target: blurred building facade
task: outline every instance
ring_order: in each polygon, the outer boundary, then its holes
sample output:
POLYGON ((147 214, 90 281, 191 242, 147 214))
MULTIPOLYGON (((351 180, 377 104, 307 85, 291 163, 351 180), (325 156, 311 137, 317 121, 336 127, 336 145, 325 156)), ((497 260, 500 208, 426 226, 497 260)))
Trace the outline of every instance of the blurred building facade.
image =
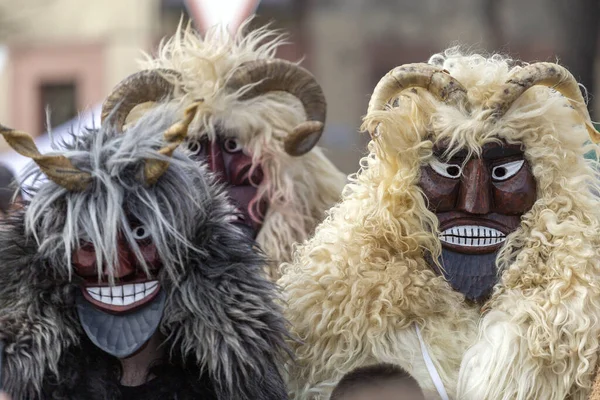
MULTIPOLYGON (((548 4, 560 0, 420 0, 261 0, 255 25, 273 21, 273 26, 289 32, 291 44, 280 48, 279 56, 294 61, 303 60, 303 65, 313 72, 323 87, 328 100, 328 121, 322 144, 329 149, 329 155, 340 168, 348 173, 355 172, 368 137, 358 131, 372 88, 389 69, 404 63, 426 61, 430 55, 458 42, 477 50, 500 50, 527 61, 554 61, 561 46, 568 46, 561 31, 560 16, 548 4)), ((163 37, 172 35, 185 8, 182 0, 105 0, 97 2, 74 0, 20 0, 17 7, 14 0, 0 0, 0 65, 0 120, 3 124, 35 134, 46 132, 45 109, 48 105, 52 113, 51 125, 55 126, 72 118, 79 112, 100 103, 116 83, 138 69, 137 63, 142 51, 152 52, 163 37)), ((596 75, 600 81, 600 63, 596 62, 596 75)), ((597 101, 595 115, 600 117, 600 101, 597 101)), ((2 139, 0 152, 7 147, 2 139)))
MULTIPOLYGON (((0 120, 4 124, 37 135, 46 131, 46 108, 51 112, 51 128, 75 117, 78 113, 99 103, 120 80, 139 69, 137 62, 144 52, 151 52, 157 48, 161 39, 173 34, 181 18, 186 12, 183 0, 105 0, 94 2, 75 0, 22 0, 17 7, 13 0, 0 0, 0 120)), ((288 28, 291 35, 302 38, 291 9, 278 6, 279 2, 265 0, 267 14, 256 22, 275 19, 288 28), (269 8, 269 2, 276 6, 269 8)), ((282 49, 281 56, 285 58, 300 58, 303 52, 300 41, 295 45, 282 49)), ((0 142, 0 151, 8 148, 3 138, 0 142)))
MULTIPOLYGON (((555 61, 563 49, 571 47, 573 43, 565 42, 563 17, 552 4, 562 0, 419 0, 314 0, 309 10, 306 26, 311 52, 312 70, 322 84, 328 101, 328 134, 324 138, 326 145, 336 150, 332 157, 344 171, 353 172, 357 170, 359 154, 363 153, 369 135, 358 132, 362 116, 366 113, 369 97, 378 80, 394 67, 402 64, 427 61, 430 56, 458 43, 467 50, 489 52, 499 51, 525 61, 555 61), (352 135, 350 140, 344 139, 344 135, 352 135)), ((600 83, 600 60, 595 59, 595 80, 600 83)), ((595 105, 595 117, 600 120, 600 100, 595 105)), ((600 31, 597 24, 595 30, 596 39, 600 31)))
POLYGON ((2 0, 0 4, 0 23, 5 27, 1 33, 7 57, 0 75, 0 120, 7 125, 35 134, 46 132, 45 107, 50 107, 53 127, 71 119, 80 111, 93 106, 123 77, 136 69, 135 59, 139 56, 140 49, 150 49, 159 33, 157 27, 159 23, 158 0, 106 0, 99 2, 83 2, 75 0, 24 0, 16 7, 14 2, 2 0))

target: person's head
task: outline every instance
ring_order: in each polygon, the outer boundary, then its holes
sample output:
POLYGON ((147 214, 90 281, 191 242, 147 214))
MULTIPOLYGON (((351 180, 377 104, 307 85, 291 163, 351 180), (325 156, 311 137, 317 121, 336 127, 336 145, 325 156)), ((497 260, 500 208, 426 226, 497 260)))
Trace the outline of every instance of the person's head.
POLYGON ((416 380, 400 367, 389 364, 378 364, 356 369, 345 375, 339 382, 331 394, 330 400, 369 400, 373 399, 382 400, 425 400, 424 395, 416 380))
MULTIPOLYGON (((279 32, 265 27, 250 30, 250 19, 234 35, 224 34, 222 26, 216 25, 203 36, 190 26, 180 26, 174 36, 162 44, 159 51, 141 64, 143 71, 123 80, 127 85, 143 76, 148 78, 150 88, 167 81, 164 87, 172 102, 186 104, 202 98, 203 103, 190 127, 186 143, 190 156, 199 163, 206 164, 227 186, 227 190, 240 214, 239 222, 247 227, 271 261, 267 270, 272 279, 278 279, 280 263, 290 261, 293 245, 308 238, 329 208, 339 200, 346 178, 327 158, 317 144, 321 136, 326 116, 326 104, 323 92, 315 77, 299 65, 276 57, 276 49, 285 42, 279 32)), ((125 121, 125 128, 154 106, 149 100, 130 109, 125 121)), ((120 110, 124 110, 121 85, 114 90, 120 110)))

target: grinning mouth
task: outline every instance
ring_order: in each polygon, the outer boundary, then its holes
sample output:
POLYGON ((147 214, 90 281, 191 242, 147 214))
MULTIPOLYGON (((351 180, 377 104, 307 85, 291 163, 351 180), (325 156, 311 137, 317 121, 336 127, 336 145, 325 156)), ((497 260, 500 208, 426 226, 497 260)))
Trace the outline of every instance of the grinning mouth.
POLYGON ((243 223, 245 220, 241 213, 239 214, 230 215, 226 217, 226 221, 232 223, 243 223))
POLYGON ((244 223, 245 221, 244 215, 242 211, 239 207, 232 206, 228 207, 230 210, 231 214, 226 216, 226 220, 227 222, 236 223, 244 223))
POLYGON ((157 280, 147 282, 128 284, 116 286, 85 287, 85 294, 89 295, 98 305, 115 306, 123 306, 129 308, 134 305, 143 304, 156 294, 159 288, 159 284, 157 280))
POLYGON ((478 225, 459 225, 445 229, 439 236, 439 240, 450 245, 464 247, 480 247, 497 246, 506 240, 506 235, 497 229, 478 225))

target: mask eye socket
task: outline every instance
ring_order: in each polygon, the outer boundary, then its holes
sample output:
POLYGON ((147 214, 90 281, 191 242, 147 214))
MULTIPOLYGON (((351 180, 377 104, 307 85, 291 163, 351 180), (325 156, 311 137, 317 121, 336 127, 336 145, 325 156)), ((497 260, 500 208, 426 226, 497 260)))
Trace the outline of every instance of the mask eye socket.
POLYGON ((202 146, 202 142, 198 140, 189 140, 187 144, 188 149, 192 154, 196 155, 200 153, 203 149, 202 146))
POLYGON ((91 241, 87 240, 81 240, 79 246, 79 250, 85 252, 94 252, 95 250, 95 248, 91 241))
POLYGON ((498 165, 492 168, 492 179, 496 181, 503 181, 508 179, 512 177, 518 173, 524 164, 524 160, 517 160, 519 161, 514 161, 498 165))
POLYGON ((140 241, 148 239, 150 236, 150 231, 143 225, 139 225, 132 230, 132 234, 134 238, 136 241, 140 241))
POLYGON ((231 153, 236 153, 241 151, 242 150, 242 146, 240 142, 237 139, 233 138, 226 138, 223 143, 223 147, 226 152, 231 153))
POLYGON ((455 164, 451 164, 442 162, 436 158, 429 162, 430 167, 438 174, 447 178, 454 179, 459 179, 462 174, 462 169, 460 165, 455 164))

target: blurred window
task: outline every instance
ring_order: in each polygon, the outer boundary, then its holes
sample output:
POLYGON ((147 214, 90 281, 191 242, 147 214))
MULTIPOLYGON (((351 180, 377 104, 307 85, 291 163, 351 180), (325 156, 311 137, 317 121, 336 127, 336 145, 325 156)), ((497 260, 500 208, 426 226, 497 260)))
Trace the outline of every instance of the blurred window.
POLYGON ((46 122, 46 108, 49 108, 50 112, 51 128, 55 127, 69 121, 77 116, 76 86, 75 82, 64 82, 60 83, 42 83, 40 86, 41 122, 40 132, 47 131, 46 122))

